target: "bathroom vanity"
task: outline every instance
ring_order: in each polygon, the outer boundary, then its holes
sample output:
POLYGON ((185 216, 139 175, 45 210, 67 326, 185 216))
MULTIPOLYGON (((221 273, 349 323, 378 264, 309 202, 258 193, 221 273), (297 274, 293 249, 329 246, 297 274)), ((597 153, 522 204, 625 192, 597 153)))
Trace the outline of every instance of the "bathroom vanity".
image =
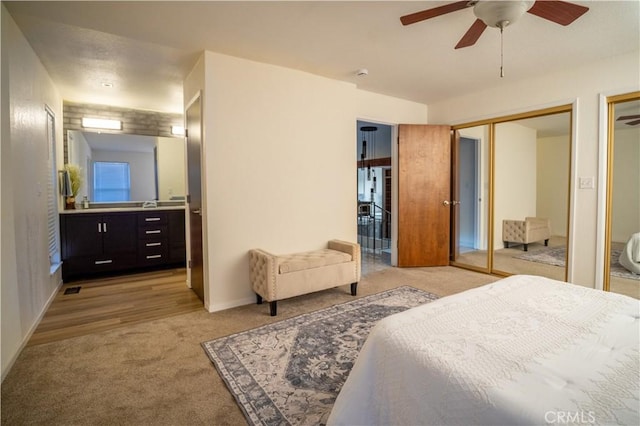
POLYGON ((60 214, 62 261, 62 277, 65 282, 75 279, 104 274, 110 274, 184 266, 186 257, 185 234, 185 206, 171 206, 146 209, 135 207, 113 208, 94 208, 82 210, 66 210, 60 214))

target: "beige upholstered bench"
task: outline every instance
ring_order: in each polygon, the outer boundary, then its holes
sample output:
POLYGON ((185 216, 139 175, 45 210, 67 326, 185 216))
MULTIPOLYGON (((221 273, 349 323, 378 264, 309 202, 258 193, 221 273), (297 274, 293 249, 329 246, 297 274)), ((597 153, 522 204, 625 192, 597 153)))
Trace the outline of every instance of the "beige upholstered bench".
POLYGON ((250 278, 253 289, 257 296, 257 303, 261 305, 263 298, 270 303, 270 312, 272 317, 277 314, 277 301, 284 299, 343 285, 351 284, 351 295, 356 295, 357 285, 361 275, 361 267, 360 248, 358 244, 337 240, 330 240, 326 248, 312 251, 285 255, 275 255, 260 249, 253 249, 249 251, 250 259, 250 278))
POLYGON ((546 218, 526 217, 524 221, 520 220, 503 220, 502 238, 504 243, 504 248, 509 248, 509 243, 514 243, 523 244, 524 251, 528 251, 528 244, 533 242, 544 241, 544 245, 547 246, 551 233, 550 219, 546 218))

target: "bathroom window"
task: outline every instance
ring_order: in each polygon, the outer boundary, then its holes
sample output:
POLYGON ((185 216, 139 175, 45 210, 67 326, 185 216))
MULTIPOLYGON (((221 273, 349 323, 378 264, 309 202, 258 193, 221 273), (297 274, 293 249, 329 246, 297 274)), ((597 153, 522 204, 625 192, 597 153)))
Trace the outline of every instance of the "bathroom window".
POLYGON ((95 202, 115 202, 130 201, 130 168, 129 163, 121 162, 102 162, 98 161, 94 163, 94 178, 93 193, 95 202))

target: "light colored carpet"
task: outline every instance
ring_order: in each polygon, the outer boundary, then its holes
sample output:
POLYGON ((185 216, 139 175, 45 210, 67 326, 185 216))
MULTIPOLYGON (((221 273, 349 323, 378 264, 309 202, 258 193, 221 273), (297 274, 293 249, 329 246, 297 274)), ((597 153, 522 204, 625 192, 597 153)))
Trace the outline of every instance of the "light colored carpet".
MULTIPOLYGON (((197 312, 47 344, 28 347, 23 351, 2 384, 0 417, 3 425, 232 425, 245 424, 244 417, 225 385, 200 346, 201 342, 263 325, 354 299, 346 286, 279 302, 279 316, 270 318, 267 305, 248 305, 216 313, 197 312)), ((442 296, 452 294, 494 281, 499 278, 451 267, 431 268, 388 268, 364 277, 358 287, 359 297, 404 285, 412 286, 442 296)))

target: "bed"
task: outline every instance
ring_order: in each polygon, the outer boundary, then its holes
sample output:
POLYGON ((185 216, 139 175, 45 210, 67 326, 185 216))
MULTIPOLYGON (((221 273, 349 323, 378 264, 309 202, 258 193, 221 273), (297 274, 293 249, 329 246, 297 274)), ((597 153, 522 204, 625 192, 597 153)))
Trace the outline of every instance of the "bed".
POLYGON ((348 378, 338 396, 328 421, 329 425, 438 425, 607 424, 640 425, 640 352, 640 301, 621 295, 594 290, 541 277, 517 275, 429 303, 389 317, 379 322, 370 333, 348 378))

